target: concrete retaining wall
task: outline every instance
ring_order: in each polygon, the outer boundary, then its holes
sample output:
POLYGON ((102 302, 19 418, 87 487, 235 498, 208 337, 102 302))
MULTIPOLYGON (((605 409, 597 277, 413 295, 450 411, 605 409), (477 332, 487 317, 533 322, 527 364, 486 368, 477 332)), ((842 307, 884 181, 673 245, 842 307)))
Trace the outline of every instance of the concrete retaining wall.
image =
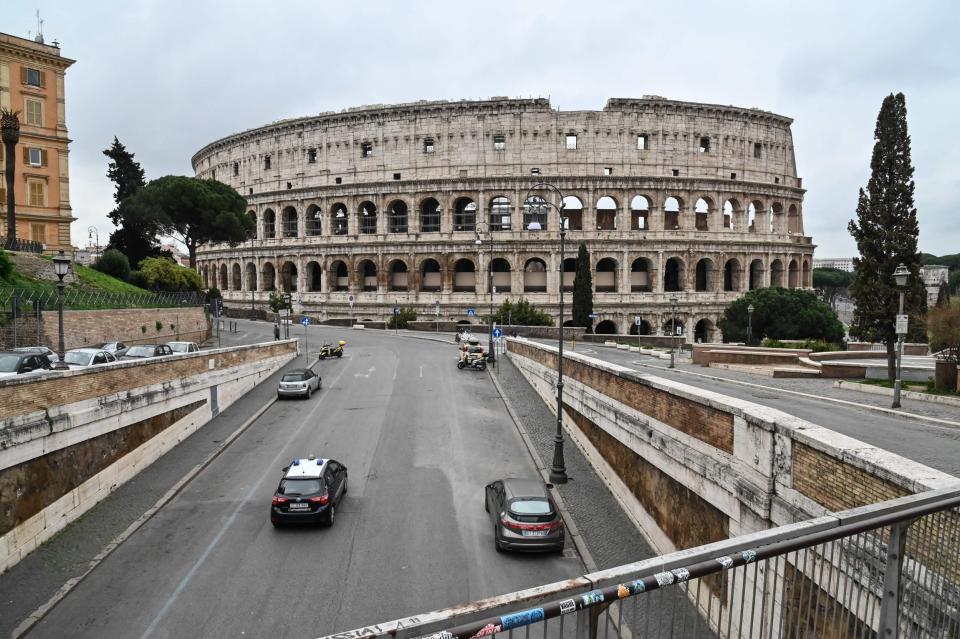
POLYGON ((297 355, 296 340, 246 346, 220 349, 141 362, 125 362, 107 366, 0 382, 0 574, 210 420, 297 355))

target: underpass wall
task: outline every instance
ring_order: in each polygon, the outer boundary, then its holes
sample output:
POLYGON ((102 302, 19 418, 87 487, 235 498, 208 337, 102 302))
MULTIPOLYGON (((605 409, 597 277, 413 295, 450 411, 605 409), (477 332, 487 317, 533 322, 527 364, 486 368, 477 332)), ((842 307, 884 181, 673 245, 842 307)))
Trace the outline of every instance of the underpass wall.
POLYGON ((297 355, 296 340, 289 340, 185 354, 141 362, 128 362, 25 379, 0 382, 0 574, 164 454, 297 355))

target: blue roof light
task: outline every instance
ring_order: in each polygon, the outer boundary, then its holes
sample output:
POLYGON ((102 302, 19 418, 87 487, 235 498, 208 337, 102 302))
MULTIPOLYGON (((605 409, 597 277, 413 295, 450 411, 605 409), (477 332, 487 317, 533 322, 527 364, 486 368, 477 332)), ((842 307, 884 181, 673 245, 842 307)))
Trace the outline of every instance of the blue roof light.
POLYGON ((291 465, 296 466, 298 466, 300 462, 300 460, 298 459, 294 459, 291 465))

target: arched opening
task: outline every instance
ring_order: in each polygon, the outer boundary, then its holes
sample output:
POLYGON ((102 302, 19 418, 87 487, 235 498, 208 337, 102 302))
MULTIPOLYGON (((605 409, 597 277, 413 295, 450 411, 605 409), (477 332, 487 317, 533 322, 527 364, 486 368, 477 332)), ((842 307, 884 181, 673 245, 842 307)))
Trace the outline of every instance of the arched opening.
POLYGON ((594 329, 595 334, 617 334, 617 327, 616 323, 611 320, 603 320, 598 323, 594 329))
POLYGON ((232 279, 231 286, 231 290, 238 291, 242 291, 242 271, 241 267, 239 263, 234 263, 232 267, 231 278, 232 279))
POLYGON ((407 291, 409 288, 409 276, 407 264, 403 260, 395 259, 390 262, 388 266, 389 284, 391 291, 407 291))
POLYGON ((706 292, 714 289, 713 284, 714 266, 712 260, 708 258, 702 258, 697 263, 695 269, 695 292, 706 292))
POLYGON ((667 260, 664 266, 664 270, 663 279, 664 277, 663 290, 666 292, 678 292, 683 290, 684 270, 684 265, 682 260, 676 257, 672 257, 667 260))
POLYGON ((366 201, 359 205, 358 212, 359 234, 375 234, 377 231, 377 208, 372 202, 366 201))
POLYGON ((387 212, 388 220, 388 231, 391 233, 408 233, 408 208, 406 203, 402 200, 395 200, 389 206, 387 212))
POLYGON ((723 227, 727 230, 736 230, 736 217, 739 213, 739 206, 736 200, 725 200, 723 207, 723 227))
POLYGON ((574 287, 574 282, 576 274, 577 266, 576 258, 565 258, 562 267, 562 285, 564 291, 572 291, 574 287))
POLYGON ((792 234, 802 234, 803 232, 801 220, 798 207, 794 204, 791 204, 788 210, 788 232, 792 234))
POLYGON ((763 210, 763 204, 759 201, 755 200, 748 205, 747 212, 747 218, 748 232, 753 233, 759 232, 759 225, 757 217, 763 210))
POLYGON ((631 292, 650 292, 652 289, 652 262, 646 258, 636 258, 631 265, 631 292))
POLYGON ((796 288, 799 283, 799 267, 797 262, 794 258, 789 262, 788 283, 788 288, 796 288))
POLYGON ((709 218, 713 208, 713 202, 709 198, 699 197, 695 203, 695 228, 699 231, 709 231, 709 218))
POLYGON ((439 202, 435 199, 431 197, 422 201, 420 207, 420 231, 425 233, 438 232, 441 230, 441 210, 439 202))
POLYGON ((616 230, 616 221, 617 203, 612 197, 604 196, 598 200, 596 208, 596 226, 597 230, 616 230))
POLYGON ((511 267, 509 262, 503 258, 495 258, 492 263, 492 284, 495 288, 495 291, 499 293, 507 293, 511 292, 511 267))
POLYGON ((786 227, 783 204, 778 202, 771 205, 770 214, 770 232, 777 233, 786 233, 786 227))
POLYGON ((566 327, 573 327, 574 325, 573 321, 571 318, 570 320, 566 320, 563 322, 563 326, 566 327))
POLYGON ((724 266, 724 286, 723 290, 727 292, 739 291, 741 288, 741 267, 738 259, 728 259, 724 266))
POLYGON ((511 213, 512 209, 510 200, 504 196, 493 197, 490 203, 489 216, 489 227, 491 231, 511 231, 511 213))
POLYGON ((360 262, 358 269, 361 279, 361 283, 362 291, 371 292, 376 292, 378 289, 377 272, 377 268, 375 264, 372 260, 366 259, 360 262))
POLYGON ((771 264, 771 287, 784 287, 784 267, 782 261, 779 259, 775 259, 771 264))
POLYGON ((320 207, 315 204, 311 204, 306 210, 305 227, 305 232, 306 236, 320 236, 322 231, 322 211, 320 207))
POLYGON ((810 288, 812 287, 811 274, 810 262, 804 259, 802 270, 802 277, 801 284, 803 287, 810 288))
POLYGON ((249 235, 250 239, 255 239, 258 237, 257 218, 257 214, 252 210, 247 213, 252 222, 252 226, 249 235))
POLYGON ((263 214, 263 235, 265 239, 272 239, 276 237, 276 216, 274 210, 267 208, 263 214))
POLYGON ((295 208, 290 206, 283 208, 282 215, 282 234, 284 238, 295 238, 298 234, 298 227, 297 212, 295 208))
POLYGON ((638 231, 644 231, 649 229, 649 200, 645 196, 639 195, 633 198, 631 202, 631 230, 638 231))
POLYGON ((335 260, 330 266, 327 277, 332 276, 332 281, 327 282, 334 292, 343 292, 349 290, 349 271, 345 262, 341 260, 335 260))
POLYGON ((261 290, 268 291, 274 291, 276 288, 276 275, 275 268, 271 262, 264 262, 262 269, 262 286, 261 290))
POLYGON ((349 230, 348 217, 348 211, 346 205, 338 203, 333 205, 331 212, 331 227, 334 235, 347 235, 349 230))
POLYGON ((292 262, 288 261, 281 266, 281 284, 283 292, 297 292, 297 281, 298 273, 296 265, 292 262))
POLYGON ((610 258, 603 258, 597 263, 594 284, 596 292, 617 292, 617 279, 616 277, 618 265, 614 259, 610 258))
POLYGON ((226 264, 221 264, 219 268, 219 288, 222 290, 228 290, 228 270, 226 264))
POLYGON ((762 260, 758 259, 754 259, 750 264, 749 281, 749 290, 754 290, 763 287, 763 275, 764 269, 762 260))
POLYGON ((306 278, 307 276, 306 287, 307 291, 312 292, 318 292, 322 291, 322 270, 319 263, 315 261, 309 261, 306 266, 306 278))
POLYGON ((465 258, 460 258, 454 264, 454 292, 476 292, 476 265, 471 259, 465 258))
POLYGON ((667 197, 664 203, 664 230, 678 230, 681 228, 680 223, 680 218, 681 202, 677 197, 667 197))
POLYGON ((246 285, 246 291, 257 291, 257 273, 256 264, 250 262, 245 265, 246 285))
POLYGON ((680 336, 684 335, 684 322, 677 316, 675 317, 668 317, 663 323, 661 328, 663 335, 670 336, 680 336))
MULTIPOLYGON (((545 199, 538 195, 531 195, 524 200, 523 209, 523 229, 529 231, 538 231, 546 229, 547 216, 548 206, 545 199)), ((566 210, 563 214, 566 215, 566 210)))
MULTIPOLYGON (((583 226, 583 205, 580 199, 575 196, 566 196, 563 200, 564 207, 562 212, 567 218, 567 230, 582 230, 583 226)), ((543 223, 545 228, 546 221, 544 219, 543 223)))
POLYGON ((634 335, 650 335, 652 331, 650 323, 646 320, 641 319, 639 326, 635 322, 630 325, 629 334, 634 335))
POLYGON ((441 271, 439 263, 433 259, 426 259, 421 264, 421 285, 420 290, 424 292, 439 292, 442 286, 441 271))
POLYGON ((695 331, 694 338, 697 343, 708 343, 714 341, 714 335, 713 337, 714 330, 712 322, 707 319, 700 319, 695 325, 695 331))
POLYGON ((546 266, 544 261, 538 258, 530 258, 526 263, 524 267, 523 282, 523 292, 528 293, 539 293, 546 292, 547 279, 546 266))
POLYGON ((474 231, 476 227, 476 217, 477 205, 472 199, 465 197, 461 197, 456 200, 454 204, 454 231, 474 231))

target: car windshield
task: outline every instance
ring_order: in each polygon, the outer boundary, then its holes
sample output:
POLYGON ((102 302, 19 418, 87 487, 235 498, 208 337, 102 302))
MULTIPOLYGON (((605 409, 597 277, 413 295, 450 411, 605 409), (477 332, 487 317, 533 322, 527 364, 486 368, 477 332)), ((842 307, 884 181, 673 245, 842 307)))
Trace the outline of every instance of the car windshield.
POLYGON ((7 354, 2 354, 0 357, 0 372, 5 373, 12 373, 17 371, 17 366, 20 360, 19 356, 7 354))
POLYGON ((92 353, 72 351, 65 354, 65 360, 67 364, 83 365, 84 366, 89 365, 92 353))
POLYGON ((322 491, 322 481, 318 478, 313 479, 286 479, 281 482, 278 493, 287 496, 299 496, 316 494, 322 491))
POLYGON ((126 356, 143 357, 151 357, 154 353, 154 346, 134 346, 127 350, 126 356))
POLYGON ((299 382, 308 380, 308 375, 305 373, 290 373, 284 375, 281 381, 286 382, 299 382))
POLYGON ((543 499, 535 498, 528 499, 517 499, 510 503, 510 510, 515 513, 522 515, 546 515, 552 512, 549 502, 543 499))

